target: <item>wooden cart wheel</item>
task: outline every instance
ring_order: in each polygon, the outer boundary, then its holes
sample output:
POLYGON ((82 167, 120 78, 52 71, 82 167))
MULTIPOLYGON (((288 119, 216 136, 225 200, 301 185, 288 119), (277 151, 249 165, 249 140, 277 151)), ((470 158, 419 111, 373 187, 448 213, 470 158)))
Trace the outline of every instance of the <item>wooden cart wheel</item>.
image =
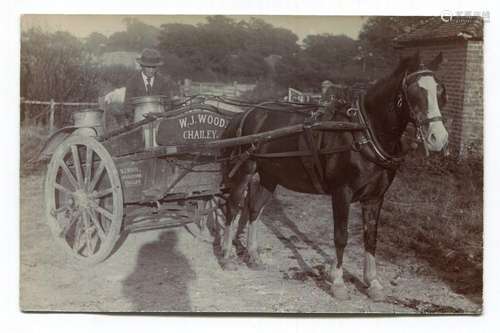
POLYGON ((197 205, 196 209, 201 213, 199 220, 186 225, 186 227, 191 234, 197 238, 205 242, 212 243, 215 241, 220 242, 225 225, 225 214, 222 202, 223 200, 214 196, 209 199, 197 201, 197 205))
POLYGON ((49 226, 55 238, 65 251, 82 263, 89 264, 94 264, 102 261, 109 256, 120 234, 123 216, 123 196, 120 178, 112 157, 100 143, 92 137, 73 135, 58 146, 49 164, 45 184, 46 215, 49 226))

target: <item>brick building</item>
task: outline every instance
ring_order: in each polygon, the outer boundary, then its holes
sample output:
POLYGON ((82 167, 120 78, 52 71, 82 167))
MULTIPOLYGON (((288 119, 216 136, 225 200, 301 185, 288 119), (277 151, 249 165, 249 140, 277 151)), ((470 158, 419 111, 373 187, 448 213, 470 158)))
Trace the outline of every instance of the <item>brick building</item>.
POLYGON ((471 153, 482 154, 483 142, 483 20, 479 17, 455 17, 448 22, 444 22, 440 17, 434 17, 426 20, 406 33, 395 38, 394 43, 396 49, 404 56, 411 55, 418 49, 425 63, 434 58, 439 52, 443 52, 444 60, 436 74, 445 84, 448 96, 448 103, 441 111, 446 120, 445 124, 450 134, 450 149, 461 157, 465 157, 471 153))

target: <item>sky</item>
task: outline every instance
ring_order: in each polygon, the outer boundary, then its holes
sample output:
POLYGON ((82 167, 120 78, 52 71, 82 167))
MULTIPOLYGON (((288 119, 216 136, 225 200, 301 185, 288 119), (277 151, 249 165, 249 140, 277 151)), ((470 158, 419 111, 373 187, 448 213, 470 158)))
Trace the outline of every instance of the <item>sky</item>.
MULTIPOLYGON (((135 16, 125 15, 23 15, 21 19, 21 26, 23 30, 33 27, 40 27, 44 30, 52 32, 59 30, 67 31, 78 37, 85 37, 94 32, 99 32, 107 36, 115 32, 125 30, 125 26, 123 22, 123 18, 128 17, 135 17, 145 23, 158 27, 162 24, 169 23, 177 23, 194 24, 206 22, 205 16, 185 15, 139 15, 135 16)), ((251 17, 256 17, 261 18, 277 27, 285 28, 290 30, 298 36, 300 41, 309 34, 331 33, 335 35, 344 34, 356 40, 360 30, 367 17, 359 16, 263 16, 256 15, 252 16, 241 16, 228 16, 238 20, 247 20, 251 17)))

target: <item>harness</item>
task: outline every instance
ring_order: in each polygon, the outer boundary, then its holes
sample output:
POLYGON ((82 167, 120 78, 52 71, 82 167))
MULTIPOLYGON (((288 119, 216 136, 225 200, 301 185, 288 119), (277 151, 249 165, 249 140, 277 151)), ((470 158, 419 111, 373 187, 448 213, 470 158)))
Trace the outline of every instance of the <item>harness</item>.
MULTIPOLYGON (((425 135, 423 127, 424 125, 428 125, 429 123, 439 121, 443 121, 443 117, 439 116, 428 118, 421 120, 410 103, 408 103, 408 87, 412 84, 416 82, 420 77, 425 76, 431 76, 435 78, 434 72, 425 68, 423 64, 420 65, 420 70, 409 74, 406 73, 403 79, 402 84, 402 92, 410 113, 410 121, 414 123, 417 131, 417 142, 422 143, 424 140, 425 135)), ((427 156, 429 153, 426 145, 424 143, 424 148, 427 156)))
MULTIPOLYGON (((315 121, 328 119, 318 119, 325 112, 320 111, 310 113, 310 117, 305 119, 303 135, 306 148, 293 151, 270 153, 258 153, 259 145, 252 145, 245 152, 241 153, 241 147, 238 148, 240 151, 237 157, 238 160, 229 174, 230 179, 243 163, 250 158, 279 158, 300 157, 311 179, 314 186, 319 193, 326 193, 324 178, 324 169, 319 156, 352 151, 357 151, 366 159, 386 169, 396 170, 404 159, 405 154, 394 155, 387 152, 379 142, 364 107, 364 95, 361 95, 352 106, 345 111, 345 115, 362 126, 363 130, 356 133, 351 132, 354 138, 351 144, 321 149, 323 131, 319 131, 316 139, 313 133, 315 131, 311 126, 315 121)), ((418 71, 408 74, 406 71, 401 84, 401 91, 392 107, 400 110, 405 103, 408 107, 410 118, 410 122, 414 123, 417 129, 417 142, 424 142, 424 131, 423 126, 436 121, 443 121, 441 116, 427 118, 423 120, 419 119, 416 111, 408 101, 408 89, 410 85, 415 83, 421 76, 435 75, 432 71, 422 67, 418 71)), ((258 108, 264 108, 265 103, 253 107, 244 114, 239 123, 236 132, 236 136, 241 136, 248 116, 258 108)), ((257 121, 255 131, 259 132, 267 117, 267 113, 257 121)))

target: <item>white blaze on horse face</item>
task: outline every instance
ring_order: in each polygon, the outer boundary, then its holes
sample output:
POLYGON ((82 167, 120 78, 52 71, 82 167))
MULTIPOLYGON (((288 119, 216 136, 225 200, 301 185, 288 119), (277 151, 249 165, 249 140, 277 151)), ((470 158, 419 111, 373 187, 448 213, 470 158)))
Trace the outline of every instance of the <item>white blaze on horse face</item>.
MULTIPOLYGON (((444 126, 442 121, 434 121, 429 123, 424 143, 430 151, 440 151, 448 144, 448 133, 444 126)), ((427 93, 428 110, 427 111, 427 118, 441 117, 441 113, 439 107, 437 97, 437 83, 433 76, 423 76, 418 81, 419 87, 425 89, 427 93)))

